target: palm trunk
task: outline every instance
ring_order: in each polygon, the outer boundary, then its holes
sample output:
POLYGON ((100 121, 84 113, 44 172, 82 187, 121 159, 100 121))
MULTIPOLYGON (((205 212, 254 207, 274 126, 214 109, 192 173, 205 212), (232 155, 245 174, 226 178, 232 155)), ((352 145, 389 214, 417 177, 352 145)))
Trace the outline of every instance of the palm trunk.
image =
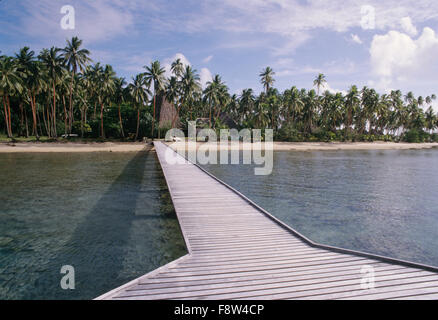
POLYGON ((29 133, 28 122, 27 113, 25 112, 24 111, 25 121, 26 137, 27 138, 29 137, 29 133))
POLYGON ((154 94, 153 107, 153 119, 152 124, 151 137, 153 141, 154 136, 155 122, 156 104, 156 94, 154 94))
POLYGON ((52 117, 53 129, 52 134, 53 132, 53 137, 55 138, 57 137, 56 128, 56 95, 55 80, 53 80, 53 106, 52 117))
POLYGON ((122 138, 125 138, 123 127, 122 119, 121 114, 121 109, 119 104, 118 109, 119 120, 121 133, 122 138))
POLYGON ((74 78, 75 72, 73 68, 72 75, 72 79, 70 85, 70 89, 69 106, 69 118, 68 129, 68 133, 71 134, 73 121, 73 113, 72 98, 73 88, 74 78))
POLYGON ((8 116, 7 105, 6 100, 4 95, 3 97, 4 113, 5 117, 6 131, 7 134, 10 139, 10 137, 9 123, 8 116))
POLYGON ((11 139, 13 137, 12 130, 11 120, 11 116, 10 103, 9 96, 6 96, 6 99, 8 111, 8 135, 11 139))
POLYGON ((43 105, 43 118, 46 131, 48 137, 51 138, 50 124, 49 119, 50 121, 49 112, 50 107, 51 106, 47 105, 47 114, 46 116, 46 111, 43 105))
MULTIPOLYGON (((42 136, 43 134, 43 130, 40 117, 40 114, 37 109, 36 111, 37 121, 37 128, 39 125, 39 134, 40 132, 42 136)), ((37 136, 37 140, 39 140, 39 136, 37 136)), ((37 133, 38 135, 38 131, 37 129, 37 133)), ((43 119, 44 121, 44 116, 43 119)))
POLYGON ((101 138, 103 139, 105 138, 104 129, 103 113, 104 108, 104 104, 102 102, 101 107, 101 138))
POLYGON ((65 96, 63 94, 63 99, 64 115, 64 122, 65 128, 64 133, 67 138, 68 130, 68 125, 67 118, 68 118, 66 106, 65 100, 65 96))
POLYGON ((138 107, 137 114, 137 126, 136 131, 135 140, 137 140, 139 131, 139 122, 140 114, 140 110, 138 107))
POLYGON ((84 116, 85 118, 84 114, 84 110, 83 109, 79 110, 81 111, 81 138, 83 138, 84 134, 83 135, 83 131, 84 123, 83 125, 84 121, 84 116))
POLYGON ((216 112, 216 117, 212 120, 214 120, 214 129, 216 125, 216 120, 219 119, 221 109, 220 111, 220 107, 219 106, 217 113, 216 112))
POLYGON ((209 128, 212 128, 212 106, 210 102, 209 109, 209 128))
POLYGON ((31 107, 32 112, 33 124, 32 134, 36 136, 37 140, 39 139, 37 127, 37 120, 36 111, 36 107, 33 100, 34 100, 33 97, 34 96, 31 90, 29 90, 29 94, 31 107))
POLYGON ((23 136, 24 128, 24 112, 23 103, 21 102, 19 103, 20 117, 20 126, 18 135, 21 136, 23 136))

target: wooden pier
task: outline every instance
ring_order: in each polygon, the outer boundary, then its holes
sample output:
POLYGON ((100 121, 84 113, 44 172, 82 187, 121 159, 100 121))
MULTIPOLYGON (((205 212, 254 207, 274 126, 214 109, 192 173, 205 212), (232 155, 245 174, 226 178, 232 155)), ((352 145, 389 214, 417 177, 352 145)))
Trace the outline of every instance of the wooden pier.
POLYGON ((313 242, 280 221, 232 188, 194 164, 188 162, 178 154, 184 164, 167 164, 165 154, 169 147, 160 142, 155 142, 155 149, 164 173, 187 248, 188 254, 170 263, 101 296, 96 299, 286 299, 438 299, 438 269, 434 267, 322 245, 313 242))

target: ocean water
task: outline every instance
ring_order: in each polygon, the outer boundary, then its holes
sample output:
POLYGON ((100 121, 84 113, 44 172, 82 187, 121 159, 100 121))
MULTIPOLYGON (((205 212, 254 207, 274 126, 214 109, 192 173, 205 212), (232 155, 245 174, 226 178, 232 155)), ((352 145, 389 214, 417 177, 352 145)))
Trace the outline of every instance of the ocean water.
MULTIPOLYGON (((132 153, 34 154, 0 154, 0 299, 91 299, 150 271, 185 254, 186 250, 163 175, 155 154, 151 152, 132 153), (60 271, 65 264, 75 268, 75 290, 63 290, 59 284, 63 275, 60 271)), ((429 150, 345 151, 313 152, 275 152, 273 174, 266 176, 254 176, 254 166, 242 165, 208 165, 204 167, 221 179, 233 186, 280 219, 311 239, 318 242, 438 266, 438 149, 429 150)))
POLYGON ((309 238, 319 243, 378 254, 430 265, 438 266, 438 149, 425 150, 348 151, 300 152, 275 152, 273 174, 265 176, 254 176, 254 166, 246 165, 207 165, 203 167, 240 191, 268 211, 309 238))
POLYGON ((34 154, 0 154, 0 299, 92 299, 185 254, 186 250, 163 175, 154 152, 133 153, 34 154), (73 265, 75 273, 75 290, 62 290, 60 283, 63 276, 60 272, 63 265, 73 265))

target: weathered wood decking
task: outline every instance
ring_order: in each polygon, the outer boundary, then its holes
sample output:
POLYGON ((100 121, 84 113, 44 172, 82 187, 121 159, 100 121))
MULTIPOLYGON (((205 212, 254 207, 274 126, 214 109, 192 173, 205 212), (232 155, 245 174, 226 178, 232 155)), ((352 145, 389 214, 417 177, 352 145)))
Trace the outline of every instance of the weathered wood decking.
POLYGON ((156 151, 164 173, 189 254, 104 295, 96 299, 438 299, 438 270, 432 267, 325 246, 314 243, 282 223, 239 193, 193 164, 189 163, 169 165, 165 160, 166 144, 155 142, 156 151), (363 266, 374 267, 375 289, 361 289, 362 270, 363 266))

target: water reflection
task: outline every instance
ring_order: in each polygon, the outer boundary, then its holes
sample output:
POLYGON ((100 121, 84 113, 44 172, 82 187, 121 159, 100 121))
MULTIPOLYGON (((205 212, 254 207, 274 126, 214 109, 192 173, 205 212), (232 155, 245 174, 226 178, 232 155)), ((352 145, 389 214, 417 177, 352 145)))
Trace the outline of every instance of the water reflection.
POLYGON ((428 150, 346 151, 326 152, 275 152, 274 157, 274 170, 271 176, 254 176, 251 166, 241 165, 209 165, 204 167, 214 174, 239 190, 276 216, 310 238, 321 243, 395 257, 438 266, 438 253, 436 249, 438 236, 438 150, 428 150))
POLYGON ((0 253, 1 264, 0 275, 0 299, 88 299, 93 298, 185 254, 185 250, 172 204, 155 154, 151 152, 141 152, 136 154, 68 154, 0 155, 1 175, 6 178, 0 185, 2 195, 0 253), (62 264, 75 266, 76 290, 61 290, 59 283, 61 276, 60 271, 62 264))

